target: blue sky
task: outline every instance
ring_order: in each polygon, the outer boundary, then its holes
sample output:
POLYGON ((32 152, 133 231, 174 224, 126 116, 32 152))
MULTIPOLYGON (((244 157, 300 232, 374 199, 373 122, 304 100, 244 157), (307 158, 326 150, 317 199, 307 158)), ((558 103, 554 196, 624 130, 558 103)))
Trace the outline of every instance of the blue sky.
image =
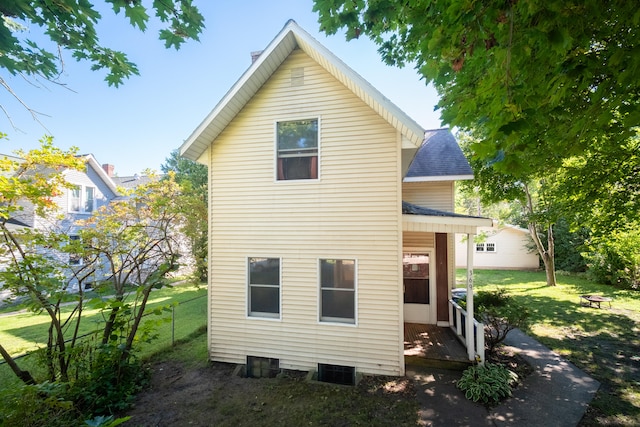
MULTIPOLYGON (((130 27, 123 15, 114 15, 109 9, 102 9, 103 19, 98 29, 101 42, 110 47, 126 52, 130 60, 138 65, 141 74, 131 78, 118 88, 108 87, 104 79, 105 72, 92 72, 88 63, 77 62, 64 51, 65 68, 60 80, 65 86, 43 82, 26 82, 21 78, 0 74, 29 107, 40 112, 39 123, 5 90, 0 97, 0 102, 11 117, 11 121, 0 111, 0 131, 9 134, 8 140, 0 140, 0 153, 9 154, 17 149, 28 149, 38 146, 38 140, 45 134, 53 134, 55 144, 62 148, 77 146, 81 153, 92 153, 100 163, 114 164, 117 176, 129 176, 148 168, 158 170, 172 150, 178 148, 250 65, 250 52, 264 49, 290 18, 295 21, 427 130, 440 127, 439 113, 433 110, 438 99, 434 89, 427 87, 412 67, 400 69, 384 65, 374 44, 365 38, 346 42, 343 32, 328 37, 318 31, 317 15, 312 10, 313 0, 231 1, 194 0, 205 17, 206 27, 198 42, 189 41, 178 51, 165 49, 152 24, 145 34, 130 27)), ((38 39, 38 27, 31 29, 30 37, 38 39)))

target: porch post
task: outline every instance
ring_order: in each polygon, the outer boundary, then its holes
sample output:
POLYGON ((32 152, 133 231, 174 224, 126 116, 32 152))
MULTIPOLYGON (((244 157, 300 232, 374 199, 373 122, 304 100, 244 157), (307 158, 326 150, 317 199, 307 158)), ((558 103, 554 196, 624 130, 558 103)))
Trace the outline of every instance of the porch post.
POLYGON ((474 311, 473 277, 473 256, 475 243, 474 242, 474 234, 467 234, 467 282, 466 305, 467 316, 466 317, 465 338, 468 356, 469 360, 475 360, 474 311))

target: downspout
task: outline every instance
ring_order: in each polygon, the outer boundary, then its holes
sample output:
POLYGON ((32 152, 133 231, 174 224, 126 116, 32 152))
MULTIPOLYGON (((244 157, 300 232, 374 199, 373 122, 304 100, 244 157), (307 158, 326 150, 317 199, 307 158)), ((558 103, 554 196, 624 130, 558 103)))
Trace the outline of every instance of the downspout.
POLYGON ((467 282, 466 305, 467 316, 466 314, 465 338, 466 346, 469 360, 475 360, 474 311, 473 275, 473 256, 475 243, 474 242, 474 234, 467 234, 467 282))

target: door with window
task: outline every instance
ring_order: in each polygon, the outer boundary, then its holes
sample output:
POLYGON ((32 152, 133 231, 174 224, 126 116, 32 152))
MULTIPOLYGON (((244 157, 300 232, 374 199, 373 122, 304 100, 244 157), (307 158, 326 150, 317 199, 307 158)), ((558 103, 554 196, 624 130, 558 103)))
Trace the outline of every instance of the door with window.
POLYGON ((403 278, 404 300, 404 322, 413 323, 431 324, 435 323, 435 279, 435 275, 431 273, 432 263, 430 262, 431 254, 427 252, 420 253, 403 253, 403 278))

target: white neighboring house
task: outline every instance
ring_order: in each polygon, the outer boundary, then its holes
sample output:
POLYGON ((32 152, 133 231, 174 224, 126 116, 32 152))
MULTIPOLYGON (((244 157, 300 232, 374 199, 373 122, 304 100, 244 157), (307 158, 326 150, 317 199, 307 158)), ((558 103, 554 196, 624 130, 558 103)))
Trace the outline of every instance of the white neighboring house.
MULTIPOLYGON (((533 270, 539 269, 540 260, 538 254, 530 248, 533 243, 528 230, 512 225, 501 225, 493 228, 481 226, 478 230, 480 236, 485 236, 484 240, 478 238, 474 248, 473 267, 477 269, 533 270)), ((456 268, 463 268, 467 267, 466 234, 456 234, 456 268)))
MULTIPOLYGON (((63 172, 66 181, 73 185, 73 188, 64 188, 61 194, 53 199, 58 207, 57 211, 46 217, 40 217, 28 203, 23 206, 23 210, 16 212, 9 221, 14 227, 31 228, 40 230, 53 229, 68 234, 72 240, 79 238, 79 231, 81 227, 77 224, 78 220, 87 219, 99 208, 120 197, 116 185, 103 168, 91 154, 78 156, 86 160, 86 169, 82 171, 68 169, 63 172)), ((50 253, 52 257, 57 257, 63 262, 67 262, 71 269, 77 269, 83 265, 83 259, 60 253, 50 253)), ((67 290, 71 292, 78 292, 78 284, 76 280, 70 280, 67 290)), ((85 283, 102 279, 98 273, 85 283)))

